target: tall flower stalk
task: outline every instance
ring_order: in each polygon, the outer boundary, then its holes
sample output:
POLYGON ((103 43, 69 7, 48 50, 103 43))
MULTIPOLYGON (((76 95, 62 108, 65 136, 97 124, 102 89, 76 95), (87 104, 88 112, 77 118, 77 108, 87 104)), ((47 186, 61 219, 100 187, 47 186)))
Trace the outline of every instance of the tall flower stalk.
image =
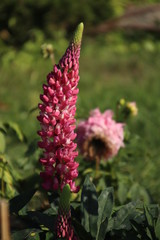
POLYGON ((58 215, 56 223, 56 236, 58 239, 62 239, 64 238, 68 240, 78 240, 79 238, 75 235, 73 226, 72 225, 71 218, 70 201, 70 197, 71 193, 70 192, 70 188, 68 184, 66 185, 65 185, 60 196, 59 206, 58 211, 58 215))
POLYGON ((60 60, 58 64, 54 65, 53 71, 48 74, 47 79, 47 84, 43 84, 43 94, 39 95, 42 102, 38 105, 40 112, 38 119, 40 121, 41 129, 38 133, 42 140, 38 143, 39 147, 43 149, 43 157, 39 159, 45 170, 39 174, 43 180, 42 186, 48 191, 57 190, 61 191, 66 184, 69 184, 71 192, 77 192, 80 188, 75 186, 75 179, 78 175, 77 169, 79 164, 75 161, 75 157, 79 154, 76 150, 77 145, 73 142, 77 135, 74 131, 75 127, 75 118, 76 106, 75 106, 79 89, 77 87, 79 80, 79 62, 81 42, 83 30, 83 23, 80 23, 76 30, 73 38, 63 57, 60 60))

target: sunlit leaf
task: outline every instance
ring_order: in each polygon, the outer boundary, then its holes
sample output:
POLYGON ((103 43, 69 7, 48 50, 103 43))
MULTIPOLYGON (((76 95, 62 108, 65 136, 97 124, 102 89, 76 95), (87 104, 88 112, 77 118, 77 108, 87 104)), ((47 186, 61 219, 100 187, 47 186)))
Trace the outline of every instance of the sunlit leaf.
POLYGON ((5 162, 0 162, 0 178, 3 178, 3 182, 4 181, 7 183, 12 185, 13 183, 13 178, 11 174, 7 165, 9 163, 5 162))
POLYGON ((89 168, 85 169, 85 171, 83 173, 83 175, 85 175, 93 172, 93 168, 89 168))
POLYGON ((5 138, 4 134, 0 131, 0 153, 4 153, 5 152, 6 144, 5 138))

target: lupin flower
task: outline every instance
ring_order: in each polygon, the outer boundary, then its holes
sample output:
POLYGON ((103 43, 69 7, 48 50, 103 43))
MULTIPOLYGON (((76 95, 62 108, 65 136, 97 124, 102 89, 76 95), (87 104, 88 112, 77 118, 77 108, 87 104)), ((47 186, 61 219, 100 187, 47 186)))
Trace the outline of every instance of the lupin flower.
POLYGON ((64 55, 59 62, 59 64, 55 65, 53 71, 48 74, 47 79, 47 84, 43 84, 43 94, 39 95, 42 102, 39 106, 40 112, 38 119, 40 121, 41 129, 38 133, 42 139, 38 144, 40 148, 44 149, 43 156, 40 161, 44 167, 44 171, 40 174, 43 180, 42 186, 48 191, 62 189, 68 183, 72 192, 76 192, 80 189, 75 186, 74 180, 78 175, 77 169, 79 164, 73 160, 79 154, 76 150, 77 145, 73 142, 77 134, 74 132, 75 126, 75 116, 77 95, 79 91, 77 87, 79 79, 79 62, 81 41, 83 30, 83 23, 80 23, 71 42, 64 55))
POLYGON ((78 237, 75 235, 71 220, 70 200, 70 188, 68 184, 66 185, 65 185, 60 196, 60 199, 58 211, 58 215, 56 223, 56 234, 58 239, 60 239, 64 238, 68 240, 78 240, 78 237))
POLYGON ((112 118, 114 113, 110 110, 108 110, 103 113, 101 113, 99 109, 95 109, 90 112, 90 115, 88 119, 80 122, 77 127, 77 142, 82 154, 83 154, 86 159, 93 160, 102 159, 107 160, 110 158, 115 156, 118 152, 121 147, 125 147, 123 142, 124 138, 124 133, 123 128, 124 124, 120 123, 118 123, 112 118))

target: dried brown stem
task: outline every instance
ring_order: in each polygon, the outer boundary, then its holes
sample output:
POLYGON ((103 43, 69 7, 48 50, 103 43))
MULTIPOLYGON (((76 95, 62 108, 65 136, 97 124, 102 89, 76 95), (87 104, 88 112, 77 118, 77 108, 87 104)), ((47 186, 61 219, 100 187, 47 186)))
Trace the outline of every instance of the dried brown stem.
POLYGON ((10 231, 9 216, 9 209, 8 204, 6 200, 2 199, 1 201, 0 199, 0 239, 3 240, 8 240, 12 239, 10 237, 10 231))

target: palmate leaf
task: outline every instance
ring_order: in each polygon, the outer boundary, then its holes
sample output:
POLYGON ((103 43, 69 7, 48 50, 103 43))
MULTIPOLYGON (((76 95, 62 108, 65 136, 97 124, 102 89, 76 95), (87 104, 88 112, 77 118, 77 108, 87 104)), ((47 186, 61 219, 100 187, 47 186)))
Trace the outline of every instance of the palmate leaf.
POLYGON ((43 231, 39 229, 25 229, 23 230, 17 231, 15 232, 11 235, 12 239, 13 240, 20 240, 24 239, 29 240, 29 239, 36 240, 40 240, 39 233, 43 231))
POLYGON ((113 203, 113 188, 111 187, 112 188, 107 188, 101 192, 101 193, 98 199, 98 212, 97 231, 96 240, 103 240, 107 231, 108 221, 112 211, 113 203))
POLYGON ((130 219, 133 228, 137 233, 138 234, 141 236, 141 239, 150 240, 150 239, 147 235, 146 229, 145 229, 144 225, 141 225, 139 224, 135 221, 131 219, 131 221, 130 219))
POLYGON ((91 233, 92 237, 96 237, 97 229, 97 225, 98 207, 98 203, 96 190, 94 184, 90 181, 89 176, 87 176, 84 183, 82 191, 81 200, 81 204, 82 220, 82 224, 86 231, 91 233))
POLYGON ((154 228, 155 224, 155 220, 153 215, 152 214, 151 209, 149 208, 150 207, 144 204, 144 214, 147 222, 147 226, 146 230, 147 228, 147 233, 150 238, 150 239, 155 240, 153 239, 157 239, 156 236, 154 228))
POLYGON ((29 211, 28 214, 29 218, 40 226, 42 230, 51 230, 49 231, 54 232, 55 228, 55 224, 56 216, 54 215, 49 215, 42 213, 38 211, 29 211))
POLYGON ((28 191, 26 191, 15 197, 9 201, 10 208, 10 212, 13 213, 19 214, 17 213, 28 203, 35 193, 37 189, 31 189, 28 191))
POLYGON ((132 202, 131 202, 127 204, 122 206, 112 214, 112 218, 110 219, 109 224, 107 231, 114 230, 118 230, 122 229, 129 230, 131 229, 131 224, 130 220, 138 217, 139 213, 136 212, 136 203, 132 202))
POLYGON ((87 232, 84 228, 77 220, 73 219, 72 218, 72 223, 74 227, 75 231, 77 235, 78 236, 79 236, 81 240, 87 240, 85 239, 89 240, 92 240, 93 239, 90 234, 90 233, 87 232))

